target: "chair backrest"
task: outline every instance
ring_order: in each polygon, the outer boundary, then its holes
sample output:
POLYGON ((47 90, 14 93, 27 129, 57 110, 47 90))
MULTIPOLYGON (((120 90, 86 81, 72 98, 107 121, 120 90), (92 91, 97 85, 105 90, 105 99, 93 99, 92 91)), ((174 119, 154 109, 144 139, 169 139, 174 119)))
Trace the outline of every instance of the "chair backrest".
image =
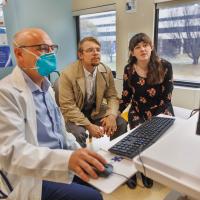
POLYGON ((52 83, 52 87, 55 93, 55 99, 58 106, 59 106, 59 87, 58 83, 59 85, 59 79, 60 73, 59 71, 55 71, 51 73, 48 78, 51 83, 52 83))
POLYGON ((52 83, 60 76, 60 72, 58 71, 53 71, 48 77, 49 81, 52 83))
POLYGON ((52 87, 55 93, 55 99, 58 106, 60 106, 59 101, 59 78, 57 78, 54 82, 52 87))

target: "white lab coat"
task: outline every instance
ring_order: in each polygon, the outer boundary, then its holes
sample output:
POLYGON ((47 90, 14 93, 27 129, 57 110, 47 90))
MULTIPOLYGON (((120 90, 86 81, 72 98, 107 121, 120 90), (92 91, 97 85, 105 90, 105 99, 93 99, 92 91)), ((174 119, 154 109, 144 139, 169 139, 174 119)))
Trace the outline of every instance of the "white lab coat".
MULTIPOLYGON (((72 152, 72 150, 54 150, 44 147, 39 147, 37 139, 37 131, 36 114, 34 102, 32 94, 23 77, 21 69, 19 67, 15 67, 12 73, 4 79, 0 81, 0 166, 7 175, 14 189, 9 195, 9 200, 41 200, 42 179, 57 182, 62 182, 66 183, 71 181, 73 176, 71 172, 68 169, 68 162, 72 152)), ((79 147, 73 135, 65 132, 63 120, 63 134, 67 142, 69 149, 75 149, 79 147)))

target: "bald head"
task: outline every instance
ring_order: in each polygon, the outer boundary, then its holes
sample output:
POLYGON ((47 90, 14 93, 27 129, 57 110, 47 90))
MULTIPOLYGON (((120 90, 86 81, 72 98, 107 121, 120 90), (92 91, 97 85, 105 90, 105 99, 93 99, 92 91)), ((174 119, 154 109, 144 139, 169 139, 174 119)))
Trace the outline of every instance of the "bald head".
POLYGON ((13 38, 13 43, 14 47, 25 46, 29 45, 33 45, 41 43, 43 40, 52 42, 51 41, 51 40, 47 33, 43 30, 38 28, 26 28, 16 33, 13 38))
MULTIPOLYGON (((42 44, 43 45, 45 44, 49 46, 53 44, 50 38, 46 32, 41 29, 37 28, 27 28, 18 32, 14 35, 13 40, 14 51, 16 59, 17 65, 32 79, 36 84, 41 85, 42 81, 43 81, 43 77, 39 74, 35 65, 39 56, 44 53, 46 53, 46 50, 40 48, 42 44)), ((51 51, 51 48, 48 48, 47 51, 51 51)))

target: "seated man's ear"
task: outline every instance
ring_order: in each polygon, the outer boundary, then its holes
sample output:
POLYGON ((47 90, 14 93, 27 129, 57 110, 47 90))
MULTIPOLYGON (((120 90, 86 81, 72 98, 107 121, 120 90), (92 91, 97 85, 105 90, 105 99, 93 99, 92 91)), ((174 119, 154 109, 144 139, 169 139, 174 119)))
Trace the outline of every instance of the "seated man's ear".
POLYGON ((23 52, 22 54, 22 49, 16 47, 15 49, 14 47, 14 53, 17 59, 18 61, 19 59, 19 61, 23 59, 23 54, 22 56, 23 52))
POLYGON ((77 54, 78 59, 82 60, 83 56, 83 51, 79 50, 77 54))

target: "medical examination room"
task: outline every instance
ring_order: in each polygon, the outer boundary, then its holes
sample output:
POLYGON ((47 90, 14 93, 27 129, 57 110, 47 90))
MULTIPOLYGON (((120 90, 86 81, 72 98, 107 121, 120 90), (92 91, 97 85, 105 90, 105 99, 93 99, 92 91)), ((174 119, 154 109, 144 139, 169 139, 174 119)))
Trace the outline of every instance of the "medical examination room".
POLYGON ((200 0, 38 0, 0 0, 0 199, 15 200, 200 200, 200 117, 200 0))

